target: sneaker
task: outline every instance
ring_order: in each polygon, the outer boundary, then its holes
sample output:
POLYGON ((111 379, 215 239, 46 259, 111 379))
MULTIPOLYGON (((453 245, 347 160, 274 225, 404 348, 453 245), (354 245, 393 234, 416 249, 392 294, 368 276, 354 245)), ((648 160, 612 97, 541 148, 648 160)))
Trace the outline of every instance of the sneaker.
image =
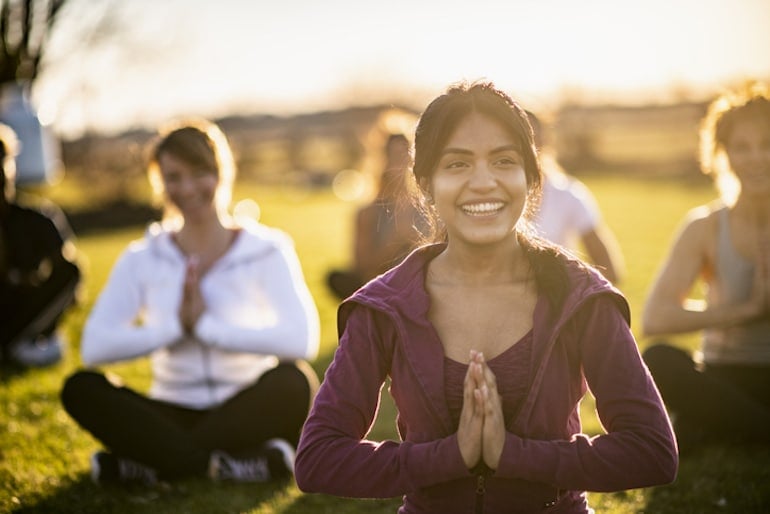
POLYGON ((91 458, 91 478, 94 483, 99 484, 113 483, 152 485, 157 484, 157 475, 155 470, 151 468, 129 459, 117 457, 110 453, 101 451, 93 454, 91 458))
POLYGON ((284 480, 293 475, 295 450, 287 441, 280 439, 271 439, 264 444, 257 457, 247 458, 236 458, 222 451, 215 451, 211 454, 209 466, 209 476, 212 480, 219 481, 227 480, 239 482, 267 482, 273 480, 284 480))
POLYGON ((263 446, 263 450, 268 461, 268 465, 273 479, 280 480, 286 479, 294 475, 295 451, 292 445, 284 439, 275 438, 267 441, 263 446))
POLYGON ((222 451, 213 451, 210 457, 208 474, 211 479, 215 481, 260 482, 266 482, 270 480, 270 472, 267 463, 267 459, 263 456, 252 458, 237 459, 222 451))
POLYGON ((62 357, 62 344, 60 340, 55 334, 48 338, 27 339, 16 342, 10 350, 10 357, 18 364, 25 367, 44 367, 52 365, 60 361, 62 357))

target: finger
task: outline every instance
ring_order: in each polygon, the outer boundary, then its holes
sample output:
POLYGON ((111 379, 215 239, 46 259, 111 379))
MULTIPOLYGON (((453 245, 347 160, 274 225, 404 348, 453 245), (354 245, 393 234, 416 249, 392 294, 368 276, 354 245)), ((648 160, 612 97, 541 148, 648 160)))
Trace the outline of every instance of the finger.
POLYGON ((460 416, 462 420, 470 422, 475 413, 475 397, 476 383, 473 377, 473 371, 470 366, 466 373, 463 390, 463 403, 460 416))
POLYGON ((502 403, 500 395, 497 388, 497 383, 496 376, 488 365, 484 364, 482 367, 484 376, 484 388, 486 389, 485 404, 485 415, 490 415, 493 411, 497 416, 502 417, 502 403))
POLYGON ((473 411, 474 415, 483 418, 486 410, 486 402, 487 390, 485 386, 483 386, 474 390, 474 407, 473 411))
POLYGON ((472 395, 473 391, 476 387, 476 377, 477 371, 475 368, 473 363, 470 363, 466 372, 464 383, 464 393, 467 397, 468 394, 472 395))
POLYGON ((486 385, 482 389, 482 394, 484 402, 484 412, 485 420, 496 420, 502 416, 501 407, 498 395, 493 393, 486 385))
POLYGON ((479 387, 483 380, 483 373, 476 362, 472 360, 468 365, 465 380, 472 383, 474 388, 479 387))
POLYGON ((496 376, 489 366, 484 361, 480 366, 484 381, 493 392, 497 393, 497 387, 496 376))

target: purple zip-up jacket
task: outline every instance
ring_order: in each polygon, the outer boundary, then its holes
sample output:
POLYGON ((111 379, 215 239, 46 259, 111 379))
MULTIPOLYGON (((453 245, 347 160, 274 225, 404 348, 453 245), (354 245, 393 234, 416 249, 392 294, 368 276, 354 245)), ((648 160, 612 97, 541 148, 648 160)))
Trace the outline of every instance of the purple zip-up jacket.
POLYGON ((675 478, 678 462, 674 433, 655 384, 642 361, 629 326, 629 308, 624 298, 601 275, 565 258, 570 290, 560 312, 553 312, 548 301, 540 296, 534 312, 531 384, 525 400, 510 424, 497 471, 471 472, 463 463, 445 396, 443 369, 443 345, 428 318, 429 298, 424 286, 427 263, 445 248, 440 244, 417 249, 400 265, 366 285, 341 305, 338 315, 340 343, 304 427, 296 459, 296 480, 302 491, 363 498, 405 497, 399 513, 431 513, 592 512, 586 503, 584 491, 613 491, 669 483, 675 478), (402 441, 373 442, 365 439, 377 414, 380 390, 388 375, 391 379, 390 391, 398 408, 398 428, 402 441), (582 434, 578 409, 587 385, 596 397, 598 414, 607 433, 593 437, 582 434))

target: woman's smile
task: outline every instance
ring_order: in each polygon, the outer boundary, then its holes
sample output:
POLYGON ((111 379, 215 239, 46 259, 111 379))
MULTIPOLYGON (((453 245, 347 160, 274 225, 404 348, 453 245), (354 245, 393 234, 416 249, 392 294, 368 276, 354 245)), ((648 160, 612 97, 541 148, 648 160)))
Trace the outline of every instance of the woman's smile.
POLYGON ((446 228, 450 241, 474 245, 498 244, 515 236, 515 229, 524 209, 528 192, 527 180, 522 158, 515 138, 501 125, 487 116, 477 113, 471 113, 457 125, 457 129, 449 138, 431 180, 430 186, 438 214, 446 228))
POLYGON ((466 203, 460 207, 464 213, 470 216, 477 217, 489 217, 500 213, 505 206, 505 203, 501 201, 484 201, 482 202, 466 203))

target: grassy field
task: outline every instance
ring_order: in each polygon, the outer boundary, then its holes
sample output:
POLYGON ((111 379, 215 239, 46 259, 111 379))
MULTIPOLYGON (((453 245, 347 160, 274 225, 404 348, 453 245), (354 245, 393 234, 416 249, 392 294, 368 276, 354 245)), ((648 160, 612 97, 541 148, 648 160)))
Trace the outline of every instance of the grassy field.
MULTIPOLYGON (((54 367, 4 377, 0 385, 0 512, 125 513, 233 513, 268 514, 394 512, 399 500, 355 500, 303 494, 294 486, 213 484, 201 479, 148 488, 120 489, 96 487, 88 476, 88 458, 99 444, 75 425, 61 409, 57 395, 63 379, 80 365, 76 347, 83 321, 116 257, 129 240, 142 236, 142 226, 132 229, 88 235, 77 240, 87 270, 83 303, 66 317, 65 329, 72 344, 63 362, 54 367)), ((632 305, 633 327, 637 335, 642 301, 680 221, 687 210, 714 197, 711 187, 701 182, 646 181, 637 177, 586 177, 624 251, 628 274, 622 287, 632 305)), ((765 449, 738 449, 714 448, 683 460, 677 481, 670 486, 611 494, 591 494, 590 500, 597 512, 619 513, 743 513, 770 512, 770 453, 765 449)), ((292 235, 322 318, 322 354, 314 364, 320 375, 328 364, 336 345, 335 300, 326 292, 322 277, 331 266, 346 265, 353 205, 338 201, 329 193, 299 193, 286 190, 263 190, 256 186, 240 184, 235 199, 253 198, 259 202, 264 223, 282 228, 292 235)), ((147 388, 150 378, 147 360, 109 367, 137 389, 147 388)), ((395 437, 392 405, 387 399, 371 438, 395 437)), ((589 399, 584 406, 585 430, 591 434, 600 431, 589 399)), ((675 340, 690 349, 698 343, 693 335, 675 340)), ((649 341, 639 340, 641 348, 649 341)))

